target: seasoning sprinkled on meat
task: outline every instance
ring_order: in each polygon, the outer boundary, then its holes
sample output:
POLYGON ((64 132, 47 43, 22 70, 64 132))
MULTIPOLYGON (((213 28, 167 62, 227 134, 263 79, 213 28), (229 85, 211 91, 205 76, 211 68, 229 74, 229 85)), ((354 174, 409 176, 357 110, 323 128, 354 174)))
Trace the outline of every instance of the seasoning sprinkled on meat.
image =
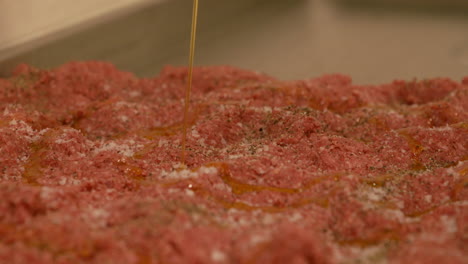
POLYGON ((141 79, 101 62, 73 62, 52 70, 40 70, 27 65, 19 65, 11 76, 0 81, 0 262, 17 263, 422 263, 467 263, 468 221, 468 76, 461 83, 446 79, 399 81, 382 85, 355 85, 347 76, 331 75, 303 81, 283 81, 258 73, 225 66, 195 68, 187 141, 186 165, 180 163, 183 109, 182 100, 187 76, 187 68, 166 67, 156 78, 141 79))

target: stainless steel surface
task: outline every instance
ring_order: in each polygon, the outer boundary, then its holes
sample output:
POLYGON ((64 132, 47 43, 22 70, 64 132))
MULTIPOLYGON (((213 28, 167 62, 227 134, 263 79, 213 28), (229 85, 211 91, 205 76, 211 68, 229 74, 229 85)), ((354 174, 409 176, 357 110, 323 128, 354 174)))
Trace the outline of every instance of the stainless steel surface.
MULTIPOLYGON (((431 0, 431 6, 415 0, 411 6, 399 0, 381 0, 370 3, 366 0, 243 0, 235 1, 201 0, 199 30, 196 57, 196 65, 231 65, 264 72, 282 79, 303 79, 329 73, 344 73, 352 76, 356 83, 382 83, 397 79, 429 78, 443 76, 459 79, 468 75, 468 5, 458 0, 444 1, 431 0)), ((0 72, 8 72, 15 63, 27 62, 40 67, 54 67, 67 61, 96 59, 113 62, 121 69, 131 71, 141 76, 156 75, 165 64, 186 65, 190 24, 191 0, 172 0, 167 2, 112 21, 54 42, 0 63, 0 72)))
POLYGON ((22 0, 18 1, 6 0, 0 0, 0 61, 25 52, 46 43, 68 36, 102 22, 113 20, 120 16, 128 14, 136 10, 141 10, 147 6, 161 3, 168 0, 82 0, 78 1, 72 0, 22 0))

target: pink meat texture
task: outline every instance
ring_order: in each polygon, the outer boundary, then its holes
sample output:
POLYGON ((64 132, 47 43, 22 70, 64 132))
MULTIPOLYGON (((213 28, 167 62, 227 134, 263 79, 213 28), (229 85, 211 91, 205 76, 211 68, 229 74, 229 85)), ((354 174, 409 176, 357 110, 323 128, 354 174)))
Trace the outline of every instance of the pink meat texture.
POLYGON ((52 70, 39 70, 27 65, 19 65, 11 76, 0 80, 0 263, 222 263, 466 263, 468 254, 468 77, 458 82, 443 78, 427 80, 397 81, 382 85, 354 85, 348 76, 332 75, 302 81, 281 81, 263 74, 225 66, 195 68, 187 144, 187 168, 180 164, 183 107, 187 68, 166 67, 156 78, 141 79, 103 62, 73 62, 52 70))

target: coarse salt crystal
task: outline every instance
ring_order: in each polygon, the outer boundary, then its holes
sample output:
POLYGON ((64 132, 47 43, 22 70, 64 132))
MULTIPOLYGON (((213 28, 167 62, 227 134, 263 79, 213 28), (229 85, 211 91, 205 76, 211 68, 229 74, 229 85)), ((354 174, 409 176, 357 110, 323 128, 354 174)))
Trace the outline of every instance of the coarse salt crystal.
POLYGON ((160 139, 158 143, 158 147, 163 147, 167 145, 168 141, 164 139, 160 139))
POLYGON ((122 115, 118 117, 122 122, 128 122, 129 118, 127 116, 123 115, 122 115))
POLYGON ((231 190, 229 189, 231 188, 226 185, 221 183, 217 183, 213 185, 213 188, 219 190, 228 190, 230 192, 231 190))
POLYGON ((95 218, 100 218, 107 217, 109 214, 106 210, 99 208, 95 209, 92 209, 90 212, 91 216, 95 218))
POLYGON ((255 234, 257 235, 253 235, 250 239, 250 244, 253 246, 257 245, 257 244, 267 241, 268 238, 265 236, 261 236, 263 235, 255 234))
POLYGON ((138 91, 132 90, 134 91, 130 91, 129 94, 129 96, 133 98, 136 97, 137 97, 141 95, 142 94, 138 91))
POLYGON ((178 171, 174 171, 168 172, 163 170, 161 173, 161 177, 163 178, 174 179, 183 179, 194 178, 199 176, 197 172, 193 172, 189 170, 185 169, 183 170, 178 171))
POLYGON ((204 174, 214 174, 218 172, 218 169, 215 167, 207 167, 203 166, 198 169, 198 171, 199 173, 204 174))
POLYGON ((222 262, 226 260, 226 254, 221 251, 217 249, 214 249, 211 253, 211 257, 212 261, 217 262, 222 262))
POLYGON ((243 157, 243 155, 235 154, 231 155, 229 155, 228 158, 231 159, 236 159, 242 157, 243 157))
POLYGON ((432 201, 432 195, 425 195, 424 198, 427 203, 431 203, 432 201))
POLYGON ((296 222, 302 219, 302 215, 298 212, 295 212, 294 214, 289 217, 289 220, 292 222, 296 222))
POLYGON ((74 139, 73 138, 69 138, 63 139, 64 138, 59 138, 54 142, 57 144, 66 144, 74 141, 74 139))
POLYGON ((268 225, 270 225, 274 223, 275 221, 274 217, 269 214, 266 214, 263 218, 263 224, 268 225))
POLYGON ((54 192, 54 189, 50 187, 45 186, 41 188, 40 197, 42 199, 46 200, 50 198, 52 193, 54 192))
POLYGON ((205 144, 205 139, 201 138, 203 139, 198 140, 199 144, 203 147, 207 144, 205 144))
POLYGON ((193 129, 195 130, 192 130, 192 136, 195 138, 199 138, 200 136, 200 135, 197 130, 193 129))
POLYGON ((452 234, 457 232, 458 230, 457 223, 454 217, 449 217, 446 215, 442 215, 441 217, 441 221, 444 225, 448 233, 452 233, 452 234))
POLYGON ((385 197, 385 191, 379 188, 373 188, 367 193, 367 197, 372 201, 377 201, 381 200, 384 195, 385 197))
POLYGON ((94 154, 97 154, 104 151, 115 151, 127 157, 130 157, 134 155, 134 153, 130 147, 128 145, 124 144, 118 144, 112 141, 111 142, 107 142, 102 146, 94 150, 94 154))
POLYGON ((73 184, 71 185, 80 185, 81 184, 81 180, 77 179, 72 179, 71 183, 73 184))

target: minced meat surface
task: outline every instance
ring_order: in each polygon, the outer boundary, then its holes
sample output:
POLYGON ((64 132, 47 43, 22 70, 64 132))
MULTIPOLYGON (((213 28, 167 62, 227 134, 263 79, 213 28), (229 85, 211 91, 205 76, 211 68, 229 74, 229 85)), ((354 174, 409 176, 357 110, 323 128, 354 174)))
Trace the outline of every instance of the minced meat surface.
POLYGON ((195 69, 188 133, 186 167, 180 164, 184 91, 186 87, 187 68, 166 67, 156 78, 141 79, 101 62, 68 63, 54 70, 38 70, 26 65, 19 66, 9 78, 0 79, 0 263, 246 263, 467 263, 468 253, 468 77, 460 82, 442 78, 429 80, 399 81, 383 85, 354 85, 347 76, 331 75, 303 81, 282 81, 259 73, 228 67, 203 67, 195 69))

